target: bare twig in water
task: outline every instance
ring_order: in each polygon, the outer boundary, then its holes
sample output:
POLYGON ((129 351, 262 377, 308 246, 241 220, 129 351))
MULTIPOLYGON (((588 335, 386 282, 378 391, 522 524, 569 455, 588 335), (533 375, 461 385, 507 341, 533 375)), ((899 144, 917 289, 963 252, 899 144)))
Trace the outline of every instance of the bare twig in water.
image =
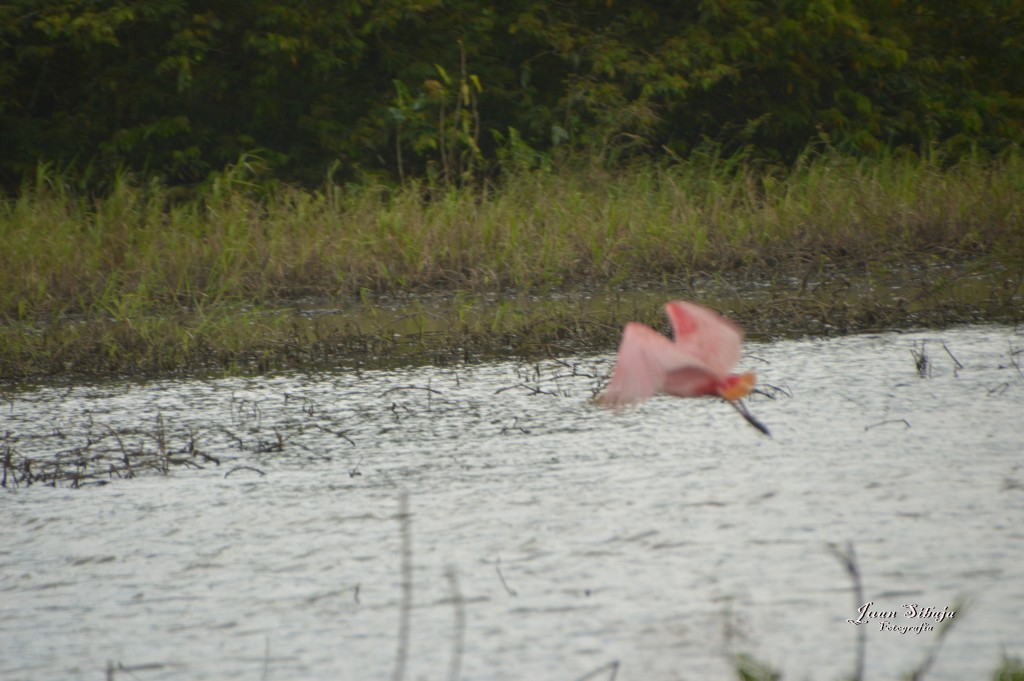
POLYGON ((589 681, 592 679, 596 679, 598 675, 606 672, 610 672, 609 676, 607 677, 608 681, 613 681, 616 679, 620 664, 619 660, 613 660, 579 677, 576 681, 589 681))
POLYGON ((987 390, 987 394, 990 396, 998 396, 1004 394, 1009 388, 1011 384, 1004 382, 996 386, 987 390))
POLYGON ((56 438, 63 442, 71 438, 75 441, 85 440, 60 450, 51 456, 27 457, 11 446, 10 441, 18 441, 9 432, 0 437, 0 455, 4 472, 0 476, 0 486, 15 486, 41 484, 56 486, 60 483, 67 483, 73 487, 106 484, 110 478, 130 478, 148 470, 167 475, 173 465, 202 469, 201 461, 219 464, 219 460, 203 453, 195 447, 195 435, 190 429, 188 442, 179 447, 171 447, 174 434, 167 427, 161 414, 157 416, 155 428, 115 429, 109 426, 93 423, 91 417, 84 433, 72 437, 58 429, 52 434, 30 438, 56 438), (143 441, 132 445, 127 436, 139 436, 143 441), (146 440, 153 442, 155 446, 151 449, 144 446, 146 440))
POLYGON ((545 395, 558 396, 557 393, 544 390, 538 386, 531 385, 524 383, 501 387, 495 390, 494 394, 499 394, 507 390, 517 388, 521 388, 525 389, 534 395, 545 395))
POLYGON ((170 455, 166 445, 166 430, 162 412, 158 412, 157 417, 157 427, 155 437, 157 445, 157 449, 160 455, 160 460, 162 464, 162 473, 165 475, 169 474, 170 468, 170 455))
POLYGON ((108 661, 106 671, 106 677, 107 681, 114 681, 115 677, 115 672, 123 672, 128 674, 133 678, 137 678, 135 672, 153 671, 162 669, 166 666, 161 663, 155 663, 127 666, 119 662, 115 663, 108 661))
POLYGON ((1009 359, 1011 364, 1014 368, 1020 378, 1024 379, 1024 371, 1022 371, 1019 361, 1017 359, 1017 355, 1024 351, 1021 349, 1015 349, 1010 343, 1009 350, 1009 359))
POLYGON ((2 477, 0 477, 0 487, 7 488, 8 470, 12 468, 12 450, 9 443, 5 443, 4 447, 3 466, 2 477))
POLYGON ((500 555, 497 560, 496 567, 496 571, 502 584, 506 591, 510 596, 518 596, 517 592, 509 586, 504 577, 500 567, 500 555))
POLYGON ((401 598, 398 640, 398 647, 396 655, 395 667, 391 677, 392 681, 401 681, 404 677, 408 654, 410 634, 410 626, 412 603, 412 567, 411 522, 409 512, 409 496, 407 491, 403 491, 400 497, 398 518, 400 527, 401 547, 401 572, 402 580, 401 584, 402 594, 401 598))
MULTIPOLYGON (((859 610, 865 602, 861 575, 852 543, 848 542, 845 549, 841 549, 834 544, 829 544, 828 547, 833 556, 841 563, 853 582, 854 590, 855 610, 859 610)), ((857 626, 857 643, 854 674, 851 681, 863 681, 864 668, 866 649, 866 627, 857 626)))
POLYGON ((943 340, 942 346, 945 351, 955 363, 958 369, 963 369, 964 365, 956 358, 946 345, 943 340))
POLYGON ((454 568, 449 567, 445 573, 452 595, 451 597, 455 616, 452 654, 449 665, 448 677, 449 681, 458 681, 460 677, 462 657, 463 657, 466 620, 465 611, 465 603, 459 588, 458 579, 454 568))
POLYGON ((331 429, 319 424, 314 424, 314 427, 321 431, 334 435, 347 441, 351 446, 356 446, 356 444, 347 434, 348 431, 336 430, 331 429))
POLYGON ((503 426, 499 434, 502 435, 506 435, 510 433, 515 430, 517 430, 524 434, 528 434, 531 432, 529 430, 524 428, 517 425, 518 421, 518 416, 515 416, 511 426, 503 426))
POLYGON ((761 395, 770 399, 777 399, 777 395, 781 394, 789 398, 793 396, 791 391, 785 388, 771 384, 763 383, 756 388, 751 392, 753 393, 761 395))
POLYGON ((224 478, 226 478, 232 474, 237 471, 244 470, 252 471, 258 473, 260 477, 264 477, 265 473, 261 470, 257 468, 251 466, 243 465, 233 467, 231 470, 230 470, 225 473, 224 478))
POLYGON ((409 385, 405 386, 395 386, 382 391, 380 395, 383 396, 397 391, 412 390, 423 390, 433 394, 443 394, 442 391, 433 388, 429 386, 422 386, 409 385))
POLYGON ((866 431, 876 427, 884 425, 891 424, 903 423, 906 429, 911 427, 911 425, 907 419, 890 419, 866 426, 865 426, 864 430, 866 431))
POLYGON ((284 451, 285 439, 275 426, 273 430, 275 436, 275 440, 265 440, 261 438, 257 438, 256 444, 253 451, 259 453, 264 453, 279 452, 284 451))
POLYGON ((245 398, 238 398, 232 393, 230 404, 231 418, 233 423, 240 425, 249 421, 254 421, 258 426, 262 419, 262 410, 258 401, 245 398))
POLYGON ((227 437, 234 441, 237 447, 238 448, 243 451, 247 450, 248 448, 244 441, 240 436, 236 435, 225 427, 221 426, 220 429, 227 437))
POLYGON ((130 457, 119 434, 109 426, 106 426, 107 429, 117 442, 121 453, 124 464, 124 470, 127 471, 127 477, 131 478, 135 476, 133 471, 130 457))
POLYGON ((919 377, 924 378, 929 377, 931 373, 931 368, 929 359, 925 347, 925 341, 921 341, 919 351, 916 345, 911 349, 911 353, 915 361, 915 367, 919 377))

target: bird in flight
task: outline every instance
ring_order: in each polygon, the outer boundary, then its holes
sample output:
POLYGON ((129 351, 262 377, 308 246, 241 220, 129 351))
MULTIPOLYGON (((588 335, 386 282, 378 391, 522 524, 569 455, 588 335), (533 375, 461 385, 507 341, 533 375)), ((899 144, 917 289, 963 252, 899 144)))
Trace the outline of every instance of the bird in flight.
POLYGON ((670 340, 646 325, 635 322, 626 323, 611 380, 606 390, 597 400, 604 406, 619 407, 634 404, 657 394, 666 394, 679 397, 717 396, 727 401, 755 428, 770 436, 769 430, 748 411, 742 399, 752 391, 757 377, 751 372, 738 374, 730 373, 740 359, 743 330, 713 310, 685 301, 670 301, 664 307, 673 328, 674 339, 670 340))

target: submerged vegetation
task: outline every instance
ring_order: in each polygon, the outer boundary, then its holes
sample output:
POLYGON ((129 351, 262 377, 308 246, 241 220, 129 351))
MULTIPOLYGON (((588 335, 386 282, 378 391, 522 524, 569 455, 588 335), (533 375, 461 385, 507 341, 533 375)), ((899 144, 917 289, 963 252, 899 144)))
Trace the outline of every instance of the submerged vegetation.
POLYGON ((159 185, 141 185, 122 174, 102 196, 76 191, 61 177, 41 170, 33 184, 0 204, 0 376, 15 379, 35 375, 257 370, 409 356, 430 359, 492 353, 532 355, 560 345, 573 350, 610 348, 627 317, 655 321, 664 296, 696 297, 726 309, 757 333, 840 332, 868 328, 990 319, 1017 320, 1024 276, 1024 163, 1016 154, 992 163, 964 161, 948 166, 907 156, 867 160, 812 154, 791 170, 711 156, 663 167, 642 166, 616 173, 596 168, 513 175, 498 186, 440 189, 410 182, 400 188, 326 185, 315 191, 251 182, 252 161, 232 168, 200 195, 184 198, 159 185))

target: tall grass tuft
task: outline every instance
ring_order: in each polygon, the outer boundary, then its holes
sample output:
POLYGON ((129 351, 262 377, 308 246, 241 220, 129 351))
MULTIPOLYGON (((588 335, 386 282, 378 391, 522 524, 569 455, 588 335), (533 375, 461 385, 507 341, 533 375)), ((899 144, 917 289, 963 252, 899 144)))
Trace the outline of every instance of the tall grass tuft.
MULTIPOLYGON (((191 356, 224 311, 254 310, 306 299, 356 300, 372 293, 461 291, 478 299, 481 294, 581 289, 615 290, 640 285, 672 286, 708 274, 723 278, 793 279, 827 269, 963 262, 980 257, 1019 268, 1024 260, 1024 161, 1015 154, 993 163, 966 161, 948 167, 935 160, 903 156, 857 159, 818 153, 789 168, 758 166, 741 158, 707 156, 663 166, 645 165, 614 173, 599 168, 513 173, 494 186, 439 189, 413 181, 397 187, 326 184, 315 190, 256 183, 247 164, 228 169, 196 194, 185 196, 164 186, 139 184, 126 174, 115 175, 102 195, 87 195, 46 166, 16 195, 0 199, 0 333, 6 359, 44 350, 46 329, 76 321, 116 325, 85 330, 95 348, 149 348, 158 336, 170 355, 156 364, 170 364, 174 355, 191 356), (181 337, 166 347, 174 328, 181 328, 181 337)), ((61 344, 75 335, 65 327, 61 344)))
POLYGON ((699 271, 731 272, 740 268, 769 270, 790 264, 825 260, 842 265, 925 257, 952 258, 1020 251, 1024 225, 1024 163, 1015 155, 995 164, 964 162, 947 169, 931 161, 905 157, 858 160, 836 156, 816 156, 787 171, 705 159, 666 167, 641 167, 615 175, 599 170, 514 175, 497 188, 435 190, 412 182, 402 188, 325 186, 315 192, 286 187, 255 188, 247 182, 219 182, 197 197, 180 201, 165 187, 136 185, 125 174, 115 178, 105 196, 93 197, 73 192, 62 178, 42 171, 35 183, 0 204, 0 315, 7 320, 51 320, 70 313, 124 319, 134 314, 232 301, 270 301, 375 291, 463 288, 474 290, 529 289, 682 278, 699 271))
POLYGON ((1015 155, 995 164, 964 162, 947 169, 931 161, 902 157, 861 160, 819 155, 788 171, 701 160, 669 167, 642 167, 615 175, 596 170, 515 175, 496 188, 435 190, 413 183, 401 188, 325 186, 316 192, 280 186, 256 192, 248 183, 223 183, 194 198, 180 202, 164 187, 135 185, 128 176, 117 176, 103 197, 75 194, 61 177, 41 173, 34 184, 0 203, 0 314, 5 320, 54 319, 68 313, 126 318, 138 312, 197 307, 224 301, 265 301, 402 289, 459 288, 478 290, 650 281, 702 271, 728 272, 741 268, 772 268, 824 259, 841 265, 926 257, 951 258, 1019 251, 1024 228, 1024 163, 1015 155))

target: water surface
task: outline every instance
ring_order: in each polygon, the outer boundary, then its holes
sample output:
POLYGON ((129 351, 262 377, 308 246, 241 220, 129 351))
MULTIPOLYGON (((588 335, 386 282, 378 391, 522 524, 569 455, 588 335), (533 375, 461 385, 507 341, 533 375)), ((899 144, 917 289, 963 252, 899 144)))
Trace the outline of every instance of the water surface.
POLYGON ((756 370, 767 393, 750 399, 750 409, 773 430, 765 439, 721 401, 658 398, 621 415, 602 411, 589 401, 610 369, 611 357, 571 357, 528 365, 520 362, 244 378, 40 387, 5 395, 0 421, 8 453, 42 459, 62 451, 201 452, 198 469, 179 465, 80 489, 36 485, 0 491, 0 677, 7 679, 98 679, 111 664, 133 669, 117 679, 389 679, 399 658, 403 598, 410 598, 405 678, 572 680, 617 660, 619 679, 732 679, 729 653, 747 652, 796 679, 835 679, 853 669, 857 615, 850 577, 828 547, 853 545, 871 610, 897 611, 897 617, 866 623, 868 678, 893 679, 918 665, 941 631, 935 619, 905 618, 903 604, 944 610, 969 597, 969 608, 959 610, 928 679, 985 678, 1003 653, 1024 655, 1024 377, 1019 368, 1024 335, 1008 327, 980 326, 942 331, 748 344, 741 368, 756 370), (408 494, 411 590, 404 590, 400 498, 408 494), (925 377, 918 374, 913 351, 929 358, 925 377), (895 627, 920 626, 920 633, 883 630, 883 620, 895 627))

